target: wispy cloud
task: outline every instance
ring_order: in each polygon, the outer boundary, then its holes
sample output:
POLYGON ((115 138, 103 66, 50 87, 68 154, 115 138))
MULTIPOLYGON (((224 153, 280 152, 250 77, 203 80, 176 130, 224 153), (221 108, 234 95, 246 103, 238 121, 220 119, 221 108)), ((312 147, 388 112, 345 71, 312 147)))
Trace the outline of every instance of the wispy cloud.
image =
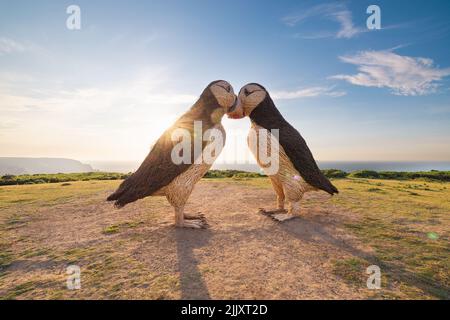
MULTIPOLYGON (((171 90, 164 78, 164 72, 159 72, 155 69, 152 76, 144 76, 106 88, 96 87, 75 88, 71 89, 63 88, 44 88, 33 80, 26 84, 32 88, 24 88, 20 85, 21 81, 10 87, 0 86, 0 113, 4 115, 1 119, 27 126, 31 122, 37 121, 41 123, 51 122, 55 119, 66 127, 79 128, 89 126, 99 126, 106 127, 110 126, 109 121, 114 121, 114 127, 126 127, 133 123, 134 127, 138 124, 158 124, 163 117, 176 115, 196 100, 197 95, 176 90, 171 90)), ((16 79, 29 79, 26 75, 21 76, 15 75, 16 79)), ((4 77, 0 73, 0 84, 4 77)))
POLYGON ((329 78, 347 81, 352 84, 367 87, 390 88, 394 94, 401 95, 422 95, 435 92, 439 85, 439 81, 450 75, 450 68, 441 69, 435 66, 433 60, 428 58, 403 56, 390 51, 363 51, 353 55, 341 56, 340 61, 358 66, 359 73, 350 75, 344 74, 335 75, 329 78))
POLYGON ((64 88, 43 86, 33 80, 24 87, 20 81, 14 86, 0 87, 0 146, 10 154, 29 154, 35 150, 39 155, 56 156, 63 154, 68 157, 102 158, 137 159, 143 157, 148 151, 148 146, 184 111, 196 100, 200 92, 186 92, 183 88, 176 90, 166 79, 167 73, 155 69, 150 75, 125 79, 105 87, 64 88), (124 145, 128 149, 127 154, 117 153, 124 145))
POLYGON ((23 52, 27 49, 25 45, 14 40, 9 38, 4 37, 0 37, 0 55, 2 55, 14 53, 19 52, 23 52))
POLYGON ((335 21, 340 25, 338 31, 333 32, 321 31, 316 34, 300 36, 303 38, 308 39, 316 39, 328 37, 343 38, 348 39, 368 30, 355 26, 352 19, 352 14, 343 3, 329 3, 327 4, 323 4, 317 5, 303 11, 303 12, 291 15, 285 16, 282 20, 285 24, 292 27, 312 18, 323 17, 335 21))
POLYGON ((148 115, 155 112, 159 115, 166 113, 167 106, 171 106, 171 110, 181 110, 196 101, 197 96, 193 94, 151 90, 139 81, 132 83, 128 83, 116 88, 109 88, 105 89, 97 88, 83 88, 71 90, 43 90, 35 89, 20 94, 8 92, 0 92, 0 99, 2 103, 0 107, 0 112, 6 113, 20 117, 25 113, 36 115, 50 113, 63 116, 70 121, 74 112, 79 116, 83 116, 91 122, 102 121, 101 117, 107 114, 118 114, 122 113, 125 117, 115 120, 120 121, 126 117, 130 117, 130 111, 138 115, 136 120, 139 120, 139 114, 143 114, 148 115), (91 117, 98 114, 99 118, 91 117))
POLYGON ((285 24, 292 27, 312 17, 322 15, 327 12, 329 12, 337 5, 333 4, 321 4, 312 7, 301 12, 283 17, 282 20, 285 24))
POLYGON ((323 96, 336 97, 340 97, 346 95, 347 92, 334 90, 334 87, 327 87, 318 86, 312 87, 304 88, 292 91, 275 91, 271 94, 272 98, 280 100, 286 99, 295 99, 313 97, 323 96))
POLYGON ((362 32, 364 32, 368 30, 357 27, 353 24, 351 12, 347 9, 343 9, 341 10, 330 14, 330 16, 338 21, 340 25, 340 29, 338 31, 336 35, 336 38, 351 38, 362 32))

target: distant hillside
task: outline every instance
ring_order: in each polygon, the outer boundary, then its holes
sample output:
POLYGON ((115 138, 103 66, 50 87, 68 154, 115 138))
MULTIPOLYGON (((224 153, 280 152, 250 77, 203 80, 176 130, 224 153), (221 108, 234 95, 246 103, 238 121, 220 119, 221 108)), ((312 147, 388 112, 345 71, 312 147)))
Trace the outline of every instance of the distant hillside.
POLYGON ((94 171, 90 165, 81 163, 80 161, 70 159, 58 158, 22 158, 4 157, 0 157, 0 175, 10 174, 13 175, 30 174, 45 173, 49 174, 56 173, 75 173, 90 172, 94 171))

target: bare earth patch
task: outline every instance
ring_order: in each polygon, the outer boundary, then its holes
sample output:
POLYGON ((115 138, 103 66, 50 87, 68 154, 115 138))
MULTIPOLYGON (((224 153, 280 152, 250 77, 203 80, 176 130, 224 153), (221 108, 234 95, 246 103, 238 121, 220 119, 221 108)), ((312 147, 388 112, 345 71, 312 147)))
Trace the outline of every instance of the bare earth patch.
MULTIPOLYGON (((151 197, 118 210, 104 200, 115 188, 119 181, 75 182, 68 186, 53 185, 8 187, 0 188, 1 255, 0 260, 0 297, 7 299, 220 299, 344 299, 438 297, 423 288, 396 276, 402 269, 390 264, 382 264, 391 274, 383 278, 383 289, 374 291, 367 289, 365 268, 381 260, 373 246, 351 229, 360 219, 349 206, 322 193, 309 193, 304 200, 302 217, 283 223, 276 222, 258 213, 259 208, 274 208, 275 196, 266 179, 242 181, 222 180, 202 180, 196 187, 185 210, 190 213, 203 212, 211 228, 204 230, 177 229, 173 226, 174 218, 173 210, 163 197, 151 197), (81 267, 81 290, 66 289, 66 268, 69 264, 81 267)), ((444 283, 437 289, 447 291, 444 283)))

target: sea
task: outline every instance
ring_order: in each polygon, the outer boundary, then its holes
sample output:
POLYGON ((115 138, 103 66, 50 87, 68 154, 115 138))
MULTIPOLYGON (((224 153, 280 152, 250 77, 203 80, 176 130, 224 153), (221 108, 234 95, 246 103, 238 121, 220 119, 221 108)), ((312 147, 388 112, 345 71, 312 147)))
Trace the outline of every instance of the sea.
MULTIPOLYGON (((318 164, 321 169, 337 169, 349 172, 360 170, 389 171, 403 171, 408 172, 437 170, 442 171, 450 171, 450 161, 318 161, 318 164)), ((139 167, 140 163, 139 161, 82 161, 91 165, 96 171, 115 172, 119 172, 124 173, 133 172, 139 167)), ((261 171, 256 163, 248 163, 244 164, 217 164, 213 165, 212 169, 223 170, 229 169, 232 170, 238 170, 252 172, 259 172, 261 171)))

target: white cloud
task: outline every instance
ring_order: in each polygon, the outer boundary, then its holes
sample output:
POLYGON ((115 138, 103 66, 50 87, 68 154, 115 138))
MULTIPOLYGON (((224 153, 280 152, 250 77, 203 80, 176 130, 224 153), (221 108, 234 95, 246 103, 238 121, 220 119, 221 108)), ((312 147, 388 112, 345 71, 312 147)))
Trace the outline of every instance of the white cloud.
POLYGON ((167 68, 159 67, 146 67, 138 75, 132 78, 107 87, 103 86, 75 88, 68 88, 67 86, 42 84, 38 79, 27 74, 13 73, 0 73, 0 111, 9 111, 13 112, 28 111, 35 109, 46 110, 52 112, 64 112, 74 110, 87 113, 108 110, 117 105, 123 112, 132 107, 141 106, 146 109, 159 106, 173 105, 175 106, 193 103, 198 95, 181 92, 170 87, 171 73, 167 68), (2 85, 8 82, 8 86, 2 85))
MULTIPOLYGON (((151 107, 158 106, 187 104, 195 102, 196 96, 188 94, 170 93, 159 93, 142 91, 138 88, 131 85, 117 90, 113 89, 108 90, 98 89, 79 89, 71 91, 45 92, 44 96, 38 97, 31 95, 18 95, 7 93, 0 93, 0 99, 2 102, 1 111, 16 112, 25 111, 29 111, 33 109, 45 110, 53 112, 66 112, 72 110, 85 111, 83 112, 106 110, 116 104, 124 103, 122 108, 129 107, 138 105, 151 107)), ((40 93, 35 90, 34 93, 40 93)))
POLYGON ((335 5, 325 4, 320 4, 322 5, 317 5, 297 14, 289 15, 282 18, 282 21, 287 25, 292 27, 314 16, 317 16, 329 11, 333 8, 335 7, 335 5))
POLYGON ((346 92, 340 91, 335 91, 333 87, 325 87, 315 86, 317 87, 312 87, 299 89, 294 91, 276 91, 271 94, 271 97, 274 99, 284 100, 285 99, 294 99, 312 97, 322 96, 339 97, 346 95, 346 92))
POLYGON ((350 75, 342 74, 329 77, 333 79, 345 80, 355 85, 370 87, 389 88, 397 95, 422 95, 435 92, 440 80, 450 75, 450 68, 442 69, 435 66, 433 60, 427 58, 403 56, 390 51, 363 51, 353 55, 341 56, 340 59, 344 62, 358 66, 359 73, 350 75))
POLYGON ((24 88, 19 81, 15 86, 0 88, 0 142, 3 154, 35 156, 65 156, 74 158, 97 159, 139 159, 145 156, 151 143, 185 111, 193 104, 201 92, 186 92, 182 88, 177 90, 166 80, 165 73, 155 70, 146 76, 136 78, 106 87, 99 87, 66 89, 43 87, 37 82, 33 82, 24 88), (121 153, 125 148, 128 153, 121 153))
POLYGON ((9 54, 17 52, 22 52, 26 51, 26 46, 16 41, 9 38, 1 37, 0 38, 0 55, 9 54))
POLYGON ((337 20, 340 24, 340 30, 336 33, 336 38, 351 38, 362 32, 366 31, 362 29, 354 26, 352 19, 351 12, 347 10, 342 10, 331 14, 332 17, 337 20))
POLYGON ((339 30, 336 32, 331 32, 321 31, 316 34, 299 36, 302 38, 309 39, 318 39, 327 37, 344 38, 348 39, 354 37, 359 34, 368 30, 357 27, 353 24, 351 12, 341 3, 331 3, 329 4, 323 4, 317 5, 297 14, 284 17, 282 20, 285 24, 292 27, 311 18, 318 17, 324 17, 337 22, 339 25, 339 30))

